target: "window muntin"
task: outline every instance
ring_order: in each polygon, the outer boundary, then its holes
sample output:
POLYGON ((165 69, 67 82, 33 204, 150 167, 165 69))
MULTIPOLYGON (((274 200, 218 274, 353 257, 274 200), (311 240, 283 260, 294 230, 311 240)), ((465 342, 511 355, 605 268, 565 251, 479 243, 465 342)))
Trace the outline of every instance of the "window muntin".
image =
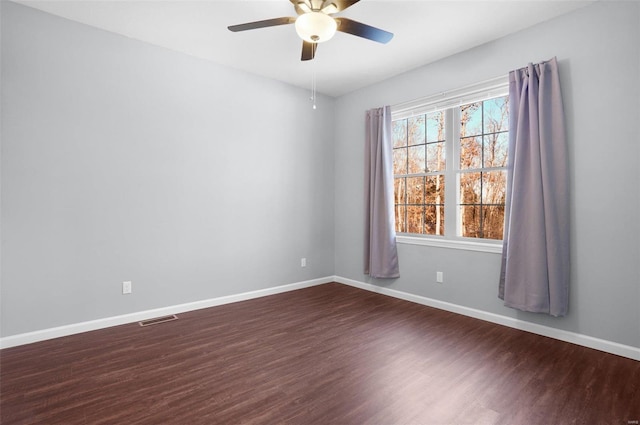
POLYGON ((428 113, 412 113, 393 120, 393 150, 396 229, 397 233, 439 236, 444 236, 448 239, 479 239, 502 240, 503 230, 508 138, 508 96, 501 96, 438 110, 431 106, 428 113))

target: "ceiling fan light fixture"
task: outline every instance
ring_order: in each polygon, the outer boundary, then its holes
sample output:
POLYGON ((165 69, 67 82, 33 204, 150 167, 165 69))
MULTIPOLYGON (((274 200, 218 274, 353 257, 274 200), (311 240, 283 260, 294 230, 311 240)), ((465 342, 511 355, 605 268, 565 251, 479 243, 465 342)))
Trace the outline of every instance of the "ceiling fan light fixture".
POLYGON ((295 28, 298 35, 304 40, 311 43, 318 43, 326 41, 332 38, 337 29, 337 23, 333 18, 321 12, 312 11, 298 16, 295 22, 295 28))

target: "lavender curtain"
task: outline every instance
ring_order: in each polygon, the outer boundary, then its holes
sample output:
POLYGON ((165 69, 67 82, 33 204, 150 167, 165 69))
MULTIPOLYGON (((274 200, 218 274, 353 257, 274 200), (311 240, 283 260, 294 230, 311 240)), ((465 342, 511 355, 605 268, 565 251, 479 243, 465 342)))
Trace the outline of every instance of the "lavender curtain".
POLYGON ((548 61, 510 72, 509 110, 510 116, 509 151, 504 241, 499 291, 499 296, 506 306, 525 311, 545 313, 555 316, 565 316, 568 309, 569 275, 569 198, 568 159, 563 110, 557 62, 554 58, 548 61))
POLYGON ((391 117, 390 106, 370 110, 366 112, 365 172, 365 273, 375 278, 399 278, 399 269, 396 242, 394 207, 393 169, 392 152, 391 117))

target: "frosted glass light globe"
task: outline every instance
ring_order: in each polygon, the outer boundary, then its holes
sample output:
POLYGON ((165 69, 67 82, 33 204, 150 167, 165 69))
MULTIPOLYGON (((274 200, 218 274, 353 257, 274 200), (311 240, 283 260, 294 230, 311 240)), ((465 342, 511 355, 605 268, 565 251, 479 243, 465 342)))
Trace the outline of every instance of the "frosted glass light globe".
POLYGON ((296 31, 301 38, 306 41, 312 43, 319 43, 329 40, 335 34, 337 27, 336 21, 331 17, 321 12, 311 12, 300 15, 296 20, 295 25, 296 31))

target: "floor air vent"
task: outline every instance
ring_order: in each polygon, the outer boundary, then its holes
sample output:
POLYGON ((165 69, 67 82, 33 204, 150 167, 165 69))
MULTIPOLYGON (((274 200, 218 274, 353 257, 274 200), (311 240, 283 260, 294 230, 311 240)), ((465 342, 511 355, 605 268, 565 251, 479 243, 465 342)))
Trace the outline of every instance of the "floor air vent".
POLYGON ((148 326, 167 322, 179 319, 176 315, 168 315, 170 316, 166 316, 140 321, 139 324, 141 326, 148 326))

